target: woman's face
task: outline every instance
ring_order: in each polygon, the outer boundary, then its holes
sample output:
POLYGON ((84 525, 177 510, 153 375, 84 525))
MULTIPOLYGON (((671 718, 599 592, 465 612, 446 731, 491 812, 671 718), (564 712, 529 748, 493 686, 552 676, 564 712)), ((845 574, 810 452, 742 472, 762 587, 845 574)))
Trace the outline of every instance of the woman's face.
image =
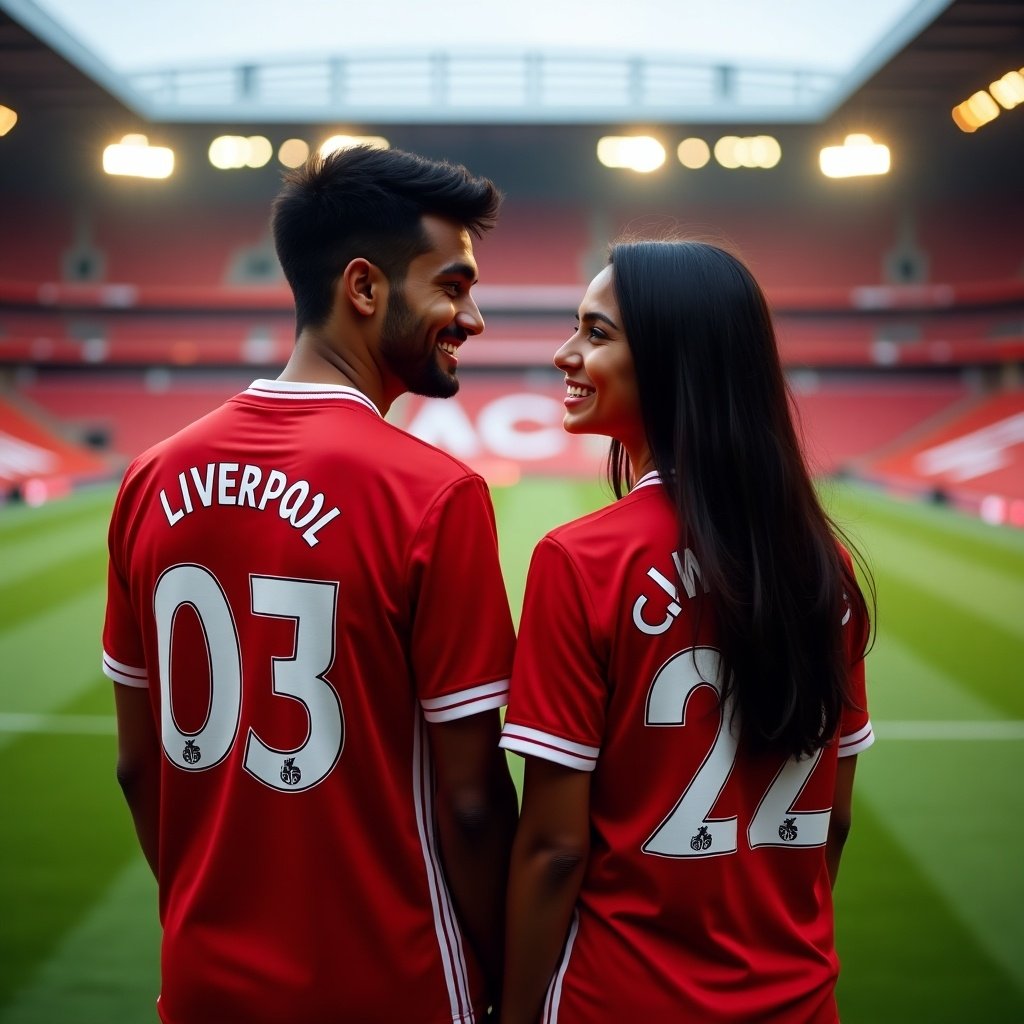
POLYGON ((597 275, 591 283, 579 307, 577 331, 556 352, 553 363, 566 374, 565 414, 562 427, 569 433, 593 433, 616 438, 631 453, 643 445, 644 435, 633 357, 621 324, 621 318, 614 291, 613 266, 608 266, 597 275))

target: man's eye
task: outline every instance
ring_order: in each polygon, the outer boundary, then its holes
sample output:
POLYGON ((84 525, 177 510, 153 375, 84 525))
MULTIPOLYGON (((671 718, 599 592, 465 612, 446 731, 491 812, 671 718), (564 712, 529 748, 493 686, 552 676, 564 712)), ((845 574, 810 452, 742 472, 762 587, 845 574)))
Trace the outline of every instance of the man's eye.
POLYGON ((442 286, 450 295, 454 297, 460 295, 462 291, 462 285, 457 282, 448 282, 442 286))

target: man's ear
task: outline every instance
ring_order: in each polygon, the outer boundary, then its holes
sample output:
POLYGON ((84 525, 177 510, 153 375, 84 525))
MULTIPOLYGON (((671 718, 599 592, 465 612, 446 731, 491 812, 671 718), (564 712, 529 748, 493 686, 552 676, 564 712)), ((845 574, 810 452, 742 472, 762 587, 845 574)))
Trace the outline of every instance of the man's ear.
POLYGON ((386 277, 377 266, 364 258, 355 258, 349 262, 337 282, 335 296, 336 301, 343 300, 362 316, 371 317, 381 308, 381 304, 386 298, 386 277))

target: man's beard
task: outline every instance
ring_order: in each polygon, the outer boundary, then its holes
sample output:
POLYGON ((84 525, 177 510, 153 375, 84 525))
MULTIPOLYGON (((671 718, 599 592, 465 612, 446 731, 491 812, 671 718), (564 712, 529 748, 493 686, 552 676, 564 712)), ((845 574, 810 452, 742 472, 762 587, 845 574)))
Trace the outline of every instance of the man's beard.
POLYGON ((426 397, 449 398, 459 390, 459 381, 454 372, 448 372, 439 364, 435 344, 425 348, 427 337, 424 319, 417 320, 400 289, 394 288, 389 295, 380 342, 380 352, 388 367, 402 382, 409 392, 426 397))

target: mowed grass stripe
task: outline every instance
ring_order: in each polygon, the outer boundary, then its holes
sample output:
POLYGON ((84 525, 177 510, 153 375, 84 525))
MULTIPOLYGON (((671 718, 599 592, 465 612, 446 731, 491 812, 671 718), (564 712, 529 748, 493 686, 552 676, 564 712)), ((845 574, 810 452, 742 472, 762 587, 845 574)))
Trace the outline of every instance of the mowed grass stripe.
POLYGON ((159 989, 159 947, 160 937, 155 880, 140 854, 123 868, 89 911, 65 935, 49 957, 41 961, 31 975, 25 979, 6 1008, 0 1009, 0 1024, 54 1024, 58 1022, 133 1022, 157 1022, 155 999, 159 989))
POLYGON ((0 508, 0 545, 18 543, 36 536, 44 536, 66 524, 83 522, 87 519, 97 523, 105 540, 106 530, 117 486, 110 484, 87 489, 73 494, 67 498, 35 508, 24 506, 7 506, 0 508))
MULTIPOLYGON (((978 943, 973 930, 965 926, 950 907, 944 892, 923 875, 914 857, 892 839, 891 830, 901 826, 858 794, 855 800, 853 829, 845 850, 835 891, 837 948, 842 962, 837 996, 843 1024, 902 1024, 919 1021, 931 1024, 963 1024, 967 1020, 1001 1024, 1024 1020, 1024 998, 1006 971, 978 943)), ((858 774, 873 751, 869 750, 859 759, 858 774)), ((926 831, 919 841, 929 842, 926 831)))
POLYGON ((1001 710, 936 665, 925 660, 917 649, 903 642, 883 627, 867 660, 866 671, 869 710, 873 718, 888 720, 918 720, 923 716, 950 721, 1001 720, 1005 717, 1001 710))
MULTIPOLYGON (((0 690, 0 710, 7 712, 37 713, 54 711, 78 696, 100 679, 102 618, 105 588, 99 586, 24 622, 18 627, 0 631, 0 664, 3 668, 5 684, 0 690)), ((0 747, 5 740, 0 735, 0 747)))
POLYGON ((1019 998, 1024 999, 1024 918, 1019 912, 1024 903, 1024 873, 1020 869, 1024 847, 1024 819, 1021 815, 1020 780, 1024 763, 1024 744, 981 740, 973 742, 880 742, 858 759, 857 791, 887 828, 889 834, 954 911, 959 921, 973 932, 975 944, 1013 980, 1019 998))
POLYGON ((990 620, 985 595, 977 595, 976 610, 969 612, 932 593, 929 589, 904 580, 889 572, 878 574, 879 608, 879 629, 886 631, 914 650, 917 657, 957 680, 961 686, 976 694, 1011 718, 1024 717, 1024 688, 1021 684, 1022 641, 990 620))
POLYGON ((68 522, 36 536, 11 543, 0 537, 0 554, 3 558, 3 567, 0 571, 0 587, 7 588, 29 582, 42 572, 47 571, 64 561, 89 553, 106 552, 106 541, 104 528, 101 522, 87 516, 84 520, 68 522))
POLYGON ((99 546, 66 558, 14 583, 0 585, 0 632, 5 632, 104 584, 106 579, 107 553, 105 547, 99 546))
POLYGON ((943 550, 953 550, 973 563, 1020 577, 1024 574, 1024 530, 992 526, 948 507, 932 505, 918 501, 898 501, 876 490, 860 485, 826 481, 821 484, 821 492, 825 506, 832 509, 841 526, 849 526, 852 533, 864 536, 868 556, 872 554, 870 540, 876 527, 888 528, 943 550))
POLYGON ((1017 572, 1005 566, 997 569, 982 565, 960 548, 942 549, 932 543, 919 542, 905 530, 901 531, 873 525, 870 531, 870 547, 872 560, 884 575, 924 589, 961 613, 975 616, 982 609, 985 619, 1020 641, 1024 641, 1024 571, 1017 572))
MULTIPOLYGON (((0 1005, 7 1001, 13 993, 53 951, 65 933, 85 915, 127 863, 137 855, 137 844, 128 814, 114 778, 116 743, 112 736, 19 736, 0 752, 0 820, 4 820, 7 840, 0 845, 0 898, 5 924, 0 930, 0 1005)), ((61 709, 70 714, 85 713, 93 704, 82 697, 61 709)))

